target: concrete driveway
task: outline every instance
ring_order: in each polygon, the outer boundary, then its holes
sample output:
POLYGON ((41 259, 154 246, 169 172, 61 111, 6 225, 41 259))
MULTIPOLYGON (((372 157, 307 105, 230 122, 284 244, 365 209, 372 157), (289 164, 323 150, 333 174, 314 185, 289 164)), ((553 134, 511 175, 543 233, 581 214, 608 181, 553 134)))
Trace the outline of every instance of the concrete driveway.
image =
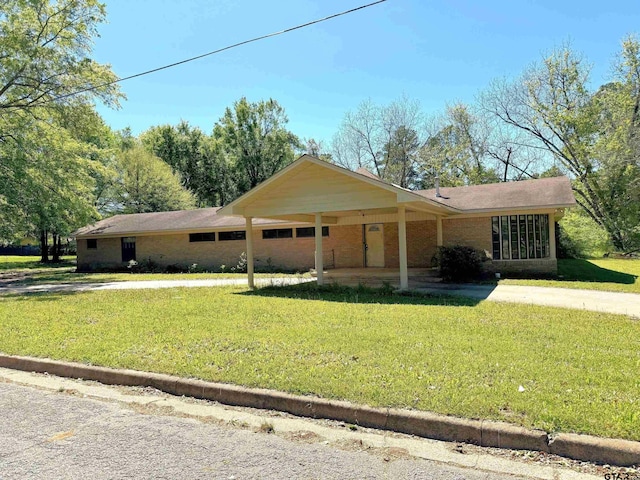
POLYGON ((627 315, 640 318, 640 294, 625 293, 563 288, 508 285, 435 284, 417 290, 426 293, 459 296, 481 300, 549 306, 627 315))

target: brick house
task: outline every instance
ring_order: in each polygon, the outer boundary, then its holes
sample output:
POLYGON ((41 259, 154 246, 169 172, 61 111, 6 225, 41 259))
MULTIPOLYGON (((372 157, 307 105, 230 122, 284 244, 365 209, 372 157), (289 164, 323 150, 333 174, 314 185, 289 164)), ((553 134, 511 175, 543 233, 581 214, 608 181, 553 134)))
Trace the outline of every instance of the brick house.
POLYGON ((321 284, 324 269, 373 267, 399 269, 401 287, 408 287, 408 268, 429 267, 439 245, 469 245, 484 251, 492 259, 488 268, 498 271, 556 272, 555 223, 576 202, 567 177, 559 177, 484 185, 412 191, 384 182, 367 171, 353 172, 304 154, 289 166, 226 206, 185 211, 117 215, 80 229, 75 233, 78 244, 78 269, 89 270, 122 265, 132 259, 153 261, 164 266, 197 264, 203 268, 219 269, 221 265, 234 266, 243 252, 247 255, 249 283, 253 284, 254 268, 278 267, 303 271, 315 267, 321 284))

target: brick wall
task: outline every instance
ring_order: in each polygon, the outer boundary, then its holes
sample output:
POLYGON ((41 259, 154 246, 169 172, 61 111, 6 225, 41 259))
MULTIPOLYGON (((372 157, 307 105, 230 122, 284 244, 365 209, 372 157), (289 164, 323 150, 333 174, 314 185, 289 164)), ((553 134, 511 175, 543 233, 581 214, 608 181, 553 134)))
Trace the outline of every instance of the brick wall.
MULTIPOLYGON (((436 252, 436 223, 434 219, 433 221, 417 221, 407 222, 406 226, 407 242, 407 259, 409 268, 425 267, 430 267, 432 259, 436 252)), ((399 268, 399 250, 398 227, 398 223, 384 223, 385 266, 391 268, 399 268)))
POLYGON ((77 244, 77 266, 79 270, 89 270, 105 266, 114 266, 121 265, 121 240, 119 236, 116 238, 101 238, 97 239, 97 249, 87 249, 87 243, 86 239, 78 239, 77 244))
MULTIPOLYGON (((475 217, 477 218, 443 220, 443 242, 445 246, 462 245, 467 245, 486 252, 487 256, 492 257, 491 217, 475 217)), ((553 275, 557 274, 557 259, 545 258, 547 259, 517 260, 495 260, 483 263, 483 268, 490 272, 529 274, 546 274, 553 275)))
MULTIPOLYGON (((163 266, 176 264, 186 266, 196 263, 202 268, 219 269, 222 263, 228 268, 237 265, 240 254, 246 250, 246 242, 242 240, 189 243, 189 234, 170 235, 138 236, 136 242, 136 251, 138 262, 149 259, 163 266)), ((314 267, 315 238, 262 239, 262 230, 254 230, 254 256, 257 269, 271 266, 304 271, 314 267)), ((323 256, 325 267, 334 268, 363 268, 362 225, 329 226, 330 237, 323 237, 323 256)), ((445 246, 460 245, 469 245, 491 254, 491 217, 443 220, 443 242, 445 246)), ((409 267, 429 267, 433 256, 436 252, 436 221, 413 221, 407 223, 407 250, 409 267)), ((98 238, 96 250, 88 250, 84 239, 78 240, 78 269, 83 270, 122 265, 120 238, 98 238)), ((492 271, 556 274, 557 262, 551 258, 538 260, 504 261, 489 262, 484 265, 492 271)), ((398 225, 393 223, 384 223, 385 267, 399 268, 398 225)))
MULTIPOLYGON (((195 263, 201 268, 218 270, 223 263, 228 269, 237 264, 241 253, 246 251, 246 240, 238 240, 207 242, 189 242, 189 234, 184 234, 141 236, 136 236, 136 257, 138 261, 152 260, 162 266, 175 265, 188 266, 195 263)), ((314 266, 315 239, 313 237, 273 239, 262 239, 262 230, 254 230, 254 256, 256 269, 270 266, 291 269, 308 270, 314 266)), ((329 226, 329 237, 323 237, 323 259, 326 267, 345 268, 363 267, 362 242, 361 225, 329 226)), ((97 238, 97 250, 88 250, 86 240, 82 239, 78 240, 78 269, 83 270, 92 270, 98 268, 123 266, 121 259, 121 242, 119 238, 97 238)))
POLYGON ((475 217, 477 218, 457 219, 443 219, 443 242, 444 246, 464 245, 473 247, 479 250, 485 251, 489 255, 491 255, 492 249, 492 240, 491 217, 475 217))

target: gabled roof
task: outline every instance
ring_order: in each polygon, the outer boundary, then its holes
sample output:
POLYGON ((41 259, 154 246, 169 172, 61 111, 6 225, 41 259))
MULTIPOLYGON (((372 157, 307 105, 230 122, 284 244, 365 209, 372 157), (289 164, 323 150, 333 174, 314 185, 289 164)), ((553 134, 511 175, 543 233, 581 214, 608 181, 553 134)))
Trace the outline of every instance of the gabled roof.
MULTIPOLYGON (((234 228, 245 229, 245 220, 240 218, 217 215, 220 206, 200 209, 149 213, 127 214, 116 215, 79 229, 73 235, 80 237, 89 236, 119 236, 167 232, 188 231, 193 232, 234 228)), ((278 220, 255 218, 254 225, 278 225, 286 222, 278 220)))
POLYGON ((569 179, 564 176, 511 182, 457 187, 440 187, 440 197, 436 197, 436 189, 420 190, 415 192, 424 197, 432 199, 441 204, 456 208, 467 213, 490 211, 520 209, 561 208, 576 206, 576 202, 569 179))
POLYGON ((260 198, 268 187, 282 181, 288 176, 293 176, 297 170, 301 169, 310 164, 320 167, 356 181, 373 186, 383 191, 389 192, 397 196, 398 200, 402 199, 402 203, 415 202, 426 208, 430 208, 442 213, 457 213, 457 209, 421 196, 415 192, 386 182, 369 172, 363 173, 355 172, 312 156, 305 153, 292 163, 221 209, 219 215, 242 215, 243 206, 252 202, 257 198, 260 198))

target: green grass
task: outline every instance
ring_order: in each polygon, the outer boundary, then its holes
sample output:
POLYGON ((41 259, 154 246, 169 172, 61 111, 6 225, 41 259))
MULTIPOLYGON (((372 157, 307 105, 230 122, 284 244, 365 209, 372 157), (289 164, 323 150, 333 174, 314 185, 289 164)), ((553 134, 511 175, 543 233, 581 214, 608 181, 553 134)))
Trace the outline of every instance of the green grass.
MULTIPOLYGON (((39 262, 39 257, 27 256, 0 256, 0 279, 12 277, 12 285, 56 284, 65 283, 96 283, 151 280, 164 280, 245 278, 247 274, 223 273, 133 273, 128 272, 114 273, 97 273, 75 272, 75 257, 64 257, 62 262, 58 264, 43 264, 39 262)), ((291 275, 278 274, 258 273, 255 278, 267 278, 275 276, 282 277, 291 275)))
POLYGON ((604 259, 590 260, 564 259, 558 261, 558 280, 522 279, 501 279, 499 284, 525 285, 597 290, 636 293, 640 293, 640 259, 604 259))
POLYGON ((0 352, 56 358, 107 366, 131 368, 353 401, 378 406, 408 407, 471 418, 495 419, 551 431, 575 432, 640 440, 640 323, 624 316, 553 308, 471 301, 462 299, 393 295, 331 287, 319 291, 313 284, 293 287, 263 289, 252 292, 239 288, 143 290, 0 297, 0 352))
POLYGON ((46 264, 40 263, 40 256, 0 256, 0 272, 38 270, 46 270, 71 267, 75 265, 75 256, 64 256, 61 263, 51 264, 46 264))

